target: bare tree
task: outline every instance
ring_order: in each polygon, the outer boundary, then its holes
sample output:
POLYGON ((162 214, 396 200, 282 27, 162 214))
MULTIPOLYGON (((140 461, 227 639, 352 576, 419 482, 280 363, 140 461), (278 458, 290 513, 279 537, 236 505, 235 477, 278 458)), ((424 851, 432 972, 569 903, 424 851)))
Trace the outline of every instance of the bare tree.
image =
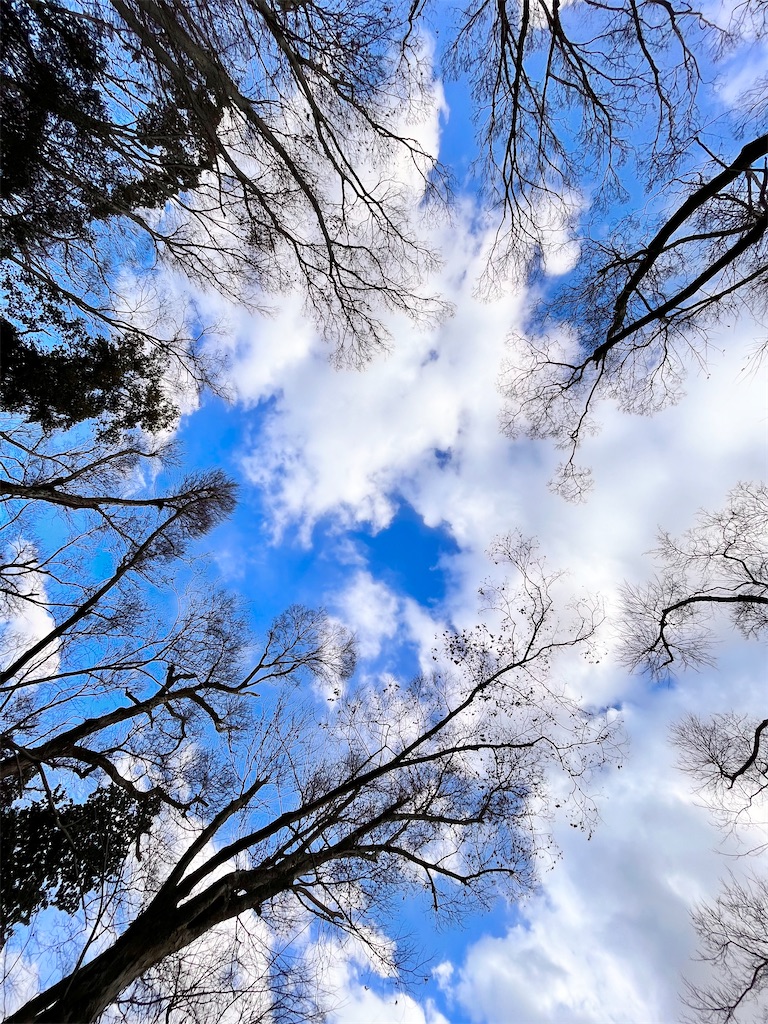
POLYGON ((721 981, 717 985, 704 989, 689 984, 687 1002, 697 1021, 716 1024, 760 1019, 761 1007, 765 1008, 763 997, 768 986, 768 882, 765 878, 753 877, 743 881, 733 879, 725 885, 714 904, 701 906, 695 913, 694 923, 701 940, 702 959, 715 965, 721 981))
MULTIPOLYGON (((762 740, 768 721, 728 712, 705 719, 691 713, 674 727, 672 735, 679 752, 679 767, 694 779, 705 802, 722 828, 738 833, 740 825, 760 824, 766 812, 765 806, 768 789, 768 757, 762 740)), ((768 847, 768 843, 756 843, 754 835, 750 835, 749 853, 762 855, 768 847)))
POLYGON ((679 185, 686 198, 673 212, 666 211, 653 234, 638 245, 637 230, 631 221, 604 241, 586 241, 575 280, 556 295, 542 314, 543 338, 506 370, 503 389, 508 400, 506 430, 513 435, 523 426, 532 436, 553 438, 569 457, 559 470, 559 487, 566 496, 578 498, 588 484, 588 473, 575 464, 576 451, 584 435, 595 430, 594 406, 599 399, 612 398, 626 412, 648 414, 678 400, 690 362, 706 363, 707 337, 714 322, 741 310, 757 320, 764 313, 768 266, 766 231, 768 227, 768 135, 760 135, 728 160, 711 155, 711 177, 702 167, 679 185))
POLYGON ((700 939, 700 959, 714 966, 718 980, 710 986, 687 985, 686 1003, 692 1015, 689 1019, 710 1024, 729 1024, 733 1022, 750 1022, 764 1020, 765 998, 768 985, 768 881, 764 878, 753 876, 744 880, 733 879, 724 885, 716 901, 699 907, 694 914, 694 925, 700 939))
MULTIPOLYGON (((169 586, 180 572, 179 564, 189 543, 208 531, 234 508, 233 485, 218 472, 186 479, 178 491, 157 495, 126 497, 138 464, 159 454, 138 437, 130 447, 84 446, 57 451, 51 439, 25 431, 3 434, 7 445, 0 491, 7 515, 4 528, 6 559, 1 567, 4 663, 0 676, 0 696, 5 724, 0 775, 12 790, 25 787, 45 770, 66 762, 82 775, 104 770, 115 784, 146 795, 139 778, 124 778, 114 763, 144 747, 159 766, 194 735, 196 717, 202 716, 224 731, 227 715, 237 722, 233 704, 260 681, 332 664, 343 675, 349 658, 349 642, 320 617, 294 608, 277 618, 248 674, 233 684, 246 644, 243 615, 235 599, 210 587, 203 593, 192 586, 158 608, 154 589, 169 586), (70 706, 85 711, 68 724, 70 706), (66 516, 51 520, 49 508, 66 516), (94 564, 97 551, 104 552, 100 564, 94 564), (105 575, 105 554, 112 564, 105 575)), ((179 806, 190 806, 202 798, 199 792, 180 802, 156 785, 151 791, 179 806)))
POLYGON ((660 546, 654 553, 664 565, 663 572, 646 586, 625 588, 625 661, 630 668, 643 668, 656 676, 663 675, 677 660, 684 666, 711 663, 712 615, 719 610, 730 613, 734 625, 747 639, 761 636, 768 626, 768 487, 764 484, 741 484, 730 493, 727 507, 716 513, 700 511, 697 524, 678 541, 666 533, 659 534, 660 546))
POLYGON ((470 78, 483 154, 481 160, 488 194, 503 215, 496 246, 496 269, 504 271, 523 240, 542 245, 541 207, 565 202, 587 182, 598 205, 625 194, 619 167, 629 159, 653 178, 674 166, 688 143, 697 118, 696 95, 700 80, 700 15, 688 5, 623 2, 612 4, 589 0, 578 11, 558 2, 552 4, 539 0, 516 0, 510 3, 471 0, 459 14, 454 38, 447 52, 447 71, 470 78), (638 126, 642 126, 643 152, 638 147, 638 126))
MULTIPOLYGON (((530 544, 509 538, 495 554, 515 572, 517 585, 498 590, 501 627, 445 635, 446 670, 402 684, 392 679, 354 681, 351 638, 324 615, 294 608, 280 616, 258 644, 227 597, 168 597, 168 574, 179 578, 187 500, 151 498, 141 512, 102 492, 100 507, 60 499, 82 487, 86 473, 32 474, 41 495, 31 498, 32 478, 19 470, 10 501, 97 523, 47 554, 16 544, 23 584, 10 587, 5 613, 30 606, 46 614, 41 637, 24 632, 23 615, 3 635, 7 662, 2 676, 4 793, 12 808, 18 795, 56 807, 55 784, 81 802, 86 794, 117 786, 137 801, 157 801, 151 827, 134 829, 137 854, 105 872, 94 891, 83 891, 61 944, 61 976, 7 1020, 93 1021, 109 1008, 155 1020, 171 1009, 183 1013, 193 983, 213 1015, 251 989, 263 992, 277 1016, 306 1018, 308 992, 279 966, 309 923, 361 942, 392 966, 398 955, 382 935, 394 900, 418 893, 437 914, 459 914, 465 906, 492 900, 501 887, 518 896, 534 883, 537 855, 548 846, 548 786, 553 783, 575 826, 590 829, 593 818, 586 782, 612 752, 613 736, 603 717, 583 710, 552 673, 558 653, 590 644, 600 610, 580 605, 563 621, 550 592, 553 580, 530 544), (222 960, 206 953, 209 943, 241 941, 252 946, 251 966, 224 971, 222 960), (94 562, 92 543, 101 543, 106 530, 121 552, 111 571, 94 562)), ((94 863, 86 837, 69 835, 78 863, 94 863)), ((35 913, 18 941, 34 942, 35 913)), ((3 575, 13 580, 15 564, 10 559, 3 575)), ((42 449, 29 445, 33 460, 42 460, 42 449)), ((75 873, 46 884, 71 884, 75 873)))
POLYGON ((447 71, 470 78, 482 151, 478 162, 487 195, 500 218, 489 267, 490 284, 537 273, 555 236, 580 240, 581 256, 562 287, 547 291, 528 324, 535 339, 518 338, 500 384, 507 401, 504 426, 507 433, 553 438, 567 454, 556 483, 567 497, 580 498, 589 484, 589 473, 574 462, 582 438, 594 429, 596 402, 608 397, 628 411, 648 413, 678 398, 689 363, 706 360, 707 334, 714 321, 744 309, 757 320, 765 313, 768 209, 764 91, 758 82, 743 95, 735 113, 714 115, 708 80, 735 48, 766 36, 765 12, 761 4, 741 4, 722 24, 690 4, 591 0, 577 7, 526 0, 504 3, 475 0, 462 10, 447 57, 447 71), (639 186, 652 195, 639 206, 633 193, 639 186))
MULTIPOLYGON (((704 1024, 725 1024, 763 1020, 768 1006, 768 881, 763 874, 752 872, 738 877, 732 873, 713 902, 702 902, 693 910, 693 924, 699 939, 698 959, 711 967, 707 981, 686 981, 684 1000, 690 1020, 704 1024)), ((761 837, 767 824, 768 760, 762 739, 768 722, 728 713, 706 719, 691 713, 673 727, 672 738, 679 751, 678 765, 695 781, 701 798, 720 827, 746 843, 745 855, 764 858, 768 845, 761 837)))
POLYGON ((2 0, 3 233, 0 276, 10 303, 1 320, 0 405, 52 430, 97 417, 105 430, 166 428, 179 410, 179 389, 220 388, 220 359, 204 341, 213 324, 202 323, 193 293, 200 287, 218 291, 252 309, 268 310, 276 292, 297 290, 338 358, 359 365, 388 340, 382 311, 395 308, 425 323, 444 313, 448 307, 423 291, 423 279, 436 262, 416 225, 422 200, 444 194, 441 174, 410 128, 430 99, 432 84, 420 43, 408 40, 397 10, 336 0, 300 4, 132 2, 65 4, 2 0), (160 265, 185 275, 193 284, 184 294, 167 286, 160 265), (398 161, 407 169, 399 176, 391 169, 398 161))
MULTIPOLYGON (((741 484, 730 493, 727 507, 715 513, 700 511, 697 524, 678 541, 663 533, 656 553, 664 563, 663 573, 646 586, 626 588, 625 661, 629 666, 662 678, 679 667, 713 664, 714 612, 726 611, 743 637, 754 639, 764 637, 768 623, 768 488, 762 484, 741 484)), ((714 902, 699 905, 692 919, 700 940, 699 958, 712 966, 712 982, 687 985, 686 1003, 696 1021, 711 1023, 763 1019, 768 989, 768 887, 764 878, 755 875, 727 882, 714 902)), ((766 823, 768 784, 768 759, 765 743, 768 720, 728 712, 706 717, 691 712, 673 727, 672 740, 678 750, 678 766, 694 780, 700 797, 720 827, 739 839, 746 837, 748 855, 764 856, 768 846, 759 836, 766 823)))
POLYGON ((58 339, 59 374, 69 350, 94 360, 92 333, 130 350, 134 363, 148 352, 158 354, 161 367, 176 360, 203 385, 211 380, 194 343, 195 309, 175 323, 165 315, 163 297, 153 295, 154 261, 159 257, 203 285, 263 308, 265 293, 301 287, 309 309, 340 356, 360 362, 386 337, 379 310, 394 307, 418 318, 431 316, 441 307, 420 293, 420 280, 435 260, 418 239, 411 212, 425 196, 441 192, 432 157, 410 133, 409 124, 429 97, 431 83, 418 40, 409 41, 397 8, 335 0, 284 4, 255 0, 217 4, 163 0, 130 0, 64 5, 4 0, 7 33, 3 67, 8 152, 3 194, 8 231, 2 251, 5 287, 10 291, 8 339, 23 356, 15 372, 58 339), (389 164, 404 156, 416 186, 395 179, 389 164))
MULTIPOLYGON (((686 163, 691 185, 700 175, 697 156, 719 160, 707 149, 706 138, 731 135, 743 138, 765 113, 759 80, 746 94, 737 120, 723 117, 713 126, 712 110, 706 111, 707 79, 713 65, 744 41, 763 38, 766 18, 760 5, 745 4, 721 23, 689 4, 624 1, 614 4, 589 0, 578 9, 542 0, 513 0, 504 4, 483 0, 470 0, 458 14, 445 56, 447 73, 469 78, 482 151, 479 160, 488 195, 502 215, 495 252, 496 270, 520 259, 521 241, 544 247, 547 224, 540 216, 551 204, 570 206, 572 216, 578 216, 581 203, 574 197, 587 186, 592 207, 603 220, 617 198, 622 204, 621 220, 634 236, 641 223, 632 213, 628 224, 625 207, 629 194, 624 168, 628 165, 633 180, 652 188, 685 185, 685 178, 675 181, 675 172, 686 163)), ((763 139, 745 146, 736 161, 711 183, 704 184, 669 221, 669 233, 678 229, 713 193, 726 188, 765 153, 763 139)), ((758 216, 766 200, 758 177, 748 217, 758 216)), ((660 233, 655 247, 643 252, 652 266, 669 241, 660 233)), ((430 10, 427 2, 413 3, 414 16, 430 10)), ((610 255, 609 248, 601 255, 605 263, 610 255)), ((584 347, 595 348, 594 337, 584 347)), ((624 242, 629 231, 619 230, 624 242)))

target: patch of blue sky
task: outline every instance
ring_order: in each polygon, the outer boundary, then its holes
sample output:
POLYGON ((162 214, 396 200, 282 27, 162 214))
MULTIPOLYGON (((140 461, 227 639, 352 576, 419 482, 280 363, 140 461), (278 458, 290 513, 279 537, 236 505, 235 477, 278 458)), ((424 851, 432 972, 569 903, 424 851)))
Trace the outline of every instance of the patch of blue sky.
POLYGON ((360 551, 365 554, 366 565, 373 574, 387 583, 391 589, 406 595, 425 606, 439 605, 445 597, 447 585, 448 558, 459 551, 459 547, 447 527, 428 527, 418 512, 407 501, 400 501, 395 514, 388 527, 375 533, 365 529, 351 531, 349 535, 360 551))
MULTIPOLYGON (((406 500, 393 495, 397 510, 387 528, 376 530, 366 522, 345 528, 337 515, 325 515, 314 524, 309 543, 294 530, 288 528, 276 537, 269 498, 259 487, 241 478, 240 459, 246 440, 258 434, 274 404, 267 402, 252 410, 213 399, 192 416, 186 417, 179 433, 186 465, 200 470, 216 466, 240 482, 240 501, 233 517, 200 543, 199 549, 212 551, 222 574, 252 603, 257 620, 268 619, 288 603, 323 604, 344 588, 354 569, 365 569, 400 598, 409 598, 426 607, 438 607, 446 597, 450 558, 460 550, 446 526, 430 527, 406 500)), ((439 452, 436 456, 442 465, 451 461, 449 452, 439 452)))
POLYGON ((397 942, 399 953, 405 957, 404 970, 401 984, 380 978, 373 969, 360 969, 356 981, 391 1003, 394 1011, 394 1000, 403 994, 409 995, 423 1006, 430 1004, 452 1024, 469 1024, 470 1019, 464 1008, 451 999, 441 982, 441 965, 459 963, 463 958, 468 944, 481 935, 485 938, 503 940, 512 928, 527 929, 527 923, 516 904, 498 901, 493 908, 478 908, 461 911, 460 919, 447 924, 438 920, 433 913, 429 896, 425 893, 422 898, 413 894, 401 895, 392 902, 390 916, 382 921, 387 934, 397 942))
POLYGON ((440 161, 450 169, 455 184, 461 192, 474 191, 475 186, 472 177, 472 165, 476 155, 475 133, 476 129, 472 114, 472 101, 467 83, 463 80, 444 79, 442 84, 446 103, 446 108, 442 118, 442 128, 440 146, 440 161))

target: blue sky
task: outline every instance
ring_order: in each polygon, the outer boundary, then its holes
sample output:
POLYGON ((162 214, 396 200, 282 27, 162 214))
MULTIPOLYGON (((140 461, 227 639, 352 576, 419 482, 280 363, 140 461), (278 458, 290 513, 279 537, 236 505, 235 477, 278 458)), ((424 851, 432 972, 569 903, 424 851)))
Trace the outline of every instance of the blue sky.
MULTIPOLYGON (((599 592, 608 611, 601 665, 569 665, 568 685, 590 705, 621 707, 630 744, 621 772, 607 773, 595 794, 602 821, 590 842, 556 818, 553 830, 563 855, 550 872, 543 864, 541 889, 522 907, 504 905, 468 917, 463 928, 436 931, 418 908, 409 908, 401 922, 430 959, 423 982, 407 994, 372 976, 363 961, 340 958, 331 977, 340 999, 337 1023, 402 1021, 411 1024, 523 1024, 527 1022, 669 1021, 678 1018, 681 975, 703 970, 690 961, 696 943, 688 915, 695 901, 712 894, 732 861, 686 779, 674 770, 668 727, 685 709, 760 711, 766 667, 764 652, 740 641, 723 625, 718 669, 682 676, 674 685, 655 687, 617 667, 614 625, 622 581, 641 581, 654 571, 650 556, 659 526, 678 534, 690 526, 698 509, 719 507, 736 481, 765 477, 768 409, 764 368, 742 371, 758 334, 747 319, 712 333, 708 372, 692 364, 683 401, 651 418, 628 417, 606 402, 600 409, 601 431, 584 445, 583 460, 594 468, 595 487, 586 504, 567 504, 547 487, 559 457, 547 443, 504 439, 499 430, 499 375, 511 348, 510 331, 524 329, 526 294, 511 288, 485 302, 475 293, 488 243, 474 195, 460 195, 451 221, 431 228, 446 261, 436 283, 456 306, 452 319, 421 333, 404 316, 391 319, 392 347, 362 372, 333 368, 297 297, 284 297, 270 318, 229 310, 230 328, 219 342, 229 347, 231 404, 211 399, 185 417, 178 435, 193 465, 219 465, 241 482, 241 501, 234 518, 205 542, 223 578, 252 601, 258 622, 294 602, 321 604, 357 632, 364 671, 412 675, 428 664, 435 637, 448 623, 466 626, 479 619, 477 590, 492 569, 485 553, 495 536, 514 529, 539 538, 550 565, 568 571, 567 593, 599 592)), ((460 174, 470 147, 466 116, 434 113, 422 129, 460 174)), ((222 299, 200 296, 203 308, 220 312, 222 299)))
MULTIPOLYGON (((595 469, 596 486, 587 504, 568 505, 546 488, 557 458, 545 444, 503 439, 496 426, 500 397, 493 387, 514 302, 482 305, 459 294, 468 308, 431 339, 404 332, 391 355, 360 374, 331 369, 318 339, 311 339, 273 379, 271 395, 254 404, 252 395, 228 409, 215 402, 189 417, 179 436, 200 465, 216 462, 242 481, 241 503, 234 518, 205 543, 225 578, 254 602, 258 620, 295 601, 321 603, 359 633, 363 671, 391 671, 406 677, 424 665, 443 623, 469 624, 479 619, 476 591, 492 568, 484 553, 496 534, 514 528, 537 535, 551 565, 568 569, 573 592, 599 591, 613 612, 622 580, 641 580, 653 571, 649 556, 658 526, 682 532, 700 507, 717 508, 735 481, 765 475, 766 391, 763 377, 739 372, 753 337, 749 323, 721 338, 724 354, 713 353, 713 373, 693 375, 683 402, 651 419, 630 418, 606 407, 602 432, 587 444, 585 457, 595 469), (436 346, 441 358, 424 363, 413 350, 436 346), (467 321, 477 324, 477 339, 466 332, 467 321), (451 449, 449 462, 434 454, 451 449)), ((687 708, 760 710, 765 665, 764 652, 739 642, 724 628, 719 670, 682 677, 675 686, 654 688, 616 668, 609 620, 604 638, 607 654, 600 666, 573 665, 572 685, 590 704, 622 706, 631 746, 620 776, 607 776, 597 797, 602 821, 591 842, 555 822, 563 859, 542 876, 542 891, 520 909, 500 904, 491 912, 468 917, 463 929, 436 931, 418 910, 402 921, 432 958, 427 982, 406 996, 353 961, 338 969, 339 1021, 478 1022, 671 1020, 677 1015, 681 971, 689 971, 695 940, 687 917, 693 901, 713 892, 726 869, 719 838, 686 782, 674 769, 666 729, 687 708)), ((264 323, 252 321, 253 345, 260 346, 264 323)))
MULTIPOLYGON (((192 297, 203 321, 220 325, 209 344, 229 357, 223 376, 229 400, 208 396, 186 411, 177 432, 185 469, 220 467, 240 485, 236 514, 199 544, 224 584, 244 596, 258 629, 292 603, 322 606, 357 634, 361 675, 391 674, 404 680, 432 667, 432 651, 445 628, 468 628, 485 617, 477 592, 495 571, 487 553, 495 538, 513 531, 537 537, 549 567, 566 572, 558 588, 563 602, 598 593, 606 608, 599 663, 567 658, 558 671, 565 690, 589 707, 620 709, 628 740, 621 768, 607 768, 593 790, 601 821, 591 839, 571 827, 566 814, 551 821, 560 856, 540 861, 540 885, 526 902, 469 913, 460 925, 436 928, 422 904, 410 901, 392 921, 392 934, 407 933, 424 962, 410 990, 379 976, 360 950, 335 950, 325 980, 338 996, 333 1024, 593 1024, 676 1020, 682 974, 701 977, 689 913, 696 901, 713 895, 726 870, 745 871, 735 838, 722 839, 689 783, 675 768, 668 729, 686 710, 764 712, 765 652, 719 624, 718 666, 655 686, 619 667, 617 625, 623 581, 641 582, 653 572, 652 550, 659 527, 677 535, 690 527, 699 508, 718 509, 736 482, 765 478, 768 400, 765 365, 748 364, 760 331, 748 318, 712 330, 706 371, 692 359, 683 399, 653 417, 630 417, 606 401, 598 409, 601 430, 586 440, 581 458, 594 471, 594 488, 583 504, 568 504, 548 486, 561 457, 549 442, 505 438, 500 429, 505 403, 499 386, 506 362, 526 345, 531 292, 509 280, 490 296, 478 290, 496 227, 467 178, 475 148, 465 86, 438 81, 432 103, 410 129, 453 170, 458 190, 451 216, 424 220, 416 203, 412 215, 444 262, 429 283, 453 304, 453 316, 420 329, 405 314, 388 315, 391 345, 362 371, 331 366, 329 349, 294 294, 268 297, 272 315, 249 311, 168 277, 168 294, 192 297)), ((541 289, 555 286, 575 265, 579 255, 555 203, 539 213, 551 226, 541 289)), ((736 102, 737 92, 731 78, 712 87, 712 111, 736 102)), ((768 65, 768 53, 746 42, 753 69, 768 65)), ((754 823, 754 836, 764 836, 764 823, 754 823)))

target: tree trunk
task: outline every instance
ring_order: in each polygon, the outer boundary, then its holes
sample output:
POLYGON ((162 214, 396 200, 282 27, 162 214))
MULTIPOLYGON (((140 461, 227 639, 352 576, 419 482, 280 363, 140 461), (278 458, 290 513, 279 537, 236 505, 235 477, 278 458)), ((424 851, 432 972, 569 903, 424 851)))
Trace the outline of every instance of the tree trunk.
POLYGON ((193 900, 179 908, 155 900, 113 945, 90 962, 28 1002, 5 1020, 7 1024, 90 1024, 127 988, 146 971, 166 957, 182 949, 208 930, 212 925, 211 918, 227 918, 226 901, 218 907, 219 913, 212 907, 197 917, 189 912, 193 900))
POLYGON ((308 857, 300 857, 270 871, 232 871, 193 897, 185 900, 184 889, 174 885, 165 893, 163 889, 111 947, 27 1003, 5 1020, 4 1024, 90 1024, 114 1002, 118 996, 149 969, 170 955, 183 949, 218 924, 248 910, 258 909, 264 901, 289 888, 296 876, 308 867, 308 857))

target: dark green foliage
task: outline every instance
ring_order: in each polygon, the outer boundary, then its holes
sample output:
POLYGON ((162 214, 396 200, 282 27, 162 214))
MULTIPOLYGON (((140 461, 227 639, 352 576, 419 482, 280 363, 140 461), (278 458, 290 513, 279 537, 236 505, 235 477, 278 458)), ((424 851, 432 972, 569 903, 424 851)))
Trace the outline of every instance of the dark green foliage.
POLYGON ((119 88, 110 79, 111 29, 103 22, 90 22, 54 4, 25 0, 0 0, 3 45, 0 52, 1 180, 2 220, 0 285, 7 299, 0 352, 0 406, 48 429, 69 426, 90 418, 108 419, 112 431, 139 426, 151 431, 167 427, 176 411, 159 388, 165 359, 156 338, 114 327, 103 295, 114 269, 132 255, 132 240, 121 236, 123 222, 137 210, 162 207, 169 198, 196 185, 213 158, 206 131, 214 130, 222 113, 208 98, 190 94, 207 119, 205 130, 189 108, 190 99, 169 88, 161 101, 148 102, 136 117, 122 105, 119 88))
POLYGON ((68 428, 87 419, 102 419, 107 433, 140 426, 149 431, 158 431, 171 423, 175 410, 164 394, 161 385, 162 366, 156 354, 147 353, 144 340, 140 335, 127 333, 117 342, 100 337, 90 338, 82 333, 76 345, 59 345, 47 349, 22 336, 12 323, 0 317, 0 407, 10 412, 22 414, 45 429, 68 428))
POLYGON ((33 802, 23 807, 0 807, 0 943, 4 943, 16 925, 29 923, 33 914, 50 906, 70 914, 76 911, 83 897, 116 876, 130 850, 149 830, 158 806, 157 798, 150 796, 140 799, 117 785, 96 790, 82 805, 66 799, 61 789, 54 790, 50 800, 33 802))
POLYGON ((0 194, 7 203, 3 257, 31 246, 61 244, 91 237, 93 223, 138 209, 161 207, 169 198, 196 185, 203 170, 211 167, 212 151, 199 117, 187 108, 193 101, 210 120, 205 127, 215 129, 222 110, 197 93, 185 97, 168 87, 161 102, 150 102, 136 118, 109 105, 104 97, 118 88, 109 80, 109 40, 105 25, 96 26, 58 6, 26 0, 2 0, 3 41, 1 66, 2 86, 1 111, 3 128, 2 182, 0 194))
POLYGON ((0 100, 3 126, 2 199, 12 201, 4 222, 4 255, 31 242, 76 235, 85 229, 90 208, 110 167, 99 151, 96 127, 106 119, 104 104, 93 84, 105 59, 85 25, 50 6, 14 0, 3 0, 2 96, 0 100), (81 181, 77 185, 62 171, 76 163, 81 181))

